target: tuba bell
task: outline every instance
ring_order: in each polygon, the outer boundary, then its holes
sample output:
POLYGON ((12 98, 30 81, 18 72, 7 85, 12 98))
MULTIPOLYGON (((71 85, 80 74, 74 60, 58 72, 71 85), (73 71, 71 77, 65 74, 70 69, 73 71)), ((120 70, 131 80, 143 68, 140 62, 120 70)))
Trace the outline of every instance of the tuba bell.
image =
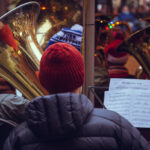
POLYGON ((117 49, 118 52, 127 52, 133 56, 139 63, 141 65, 144 72, 147 76, 146 78, 150 79, 150 26, 147 26, 147 27, 136 32, 131 35, 125 40, 121 43, 117 49))
POLYGON ((11 29, 15 39, 19 48, 20 49, 16 50, 9 46, 5 43, 1 41, 0 42, 0 76, 7 80, 9 82, 21 92, 26 98, 30 100, 38 96, 40 96, 48 94, 48 93, 41 85, 35 73, 39 68, 39 64, 41 57, 43 51, 37 41, 36 36, 36 31, 35 27, 36 25, 36 21, 40 11, 40 7, 39 3, 35 2, 29 2, 19 6, 0 17, 0 19, 4 24, 8 24, 11 29))

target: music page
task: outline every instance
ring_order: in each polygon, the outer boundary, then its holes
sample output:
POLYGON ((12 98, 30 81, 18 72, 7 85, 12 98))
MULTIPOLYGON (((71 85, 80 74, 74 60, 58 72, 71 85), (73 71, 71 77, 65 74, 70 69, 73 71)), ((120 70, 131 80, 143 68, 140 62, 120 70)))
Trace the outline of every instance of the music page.
POLYGON ((146 80, 132 79, 125 79, 117 78, 113 78, 110 80, 109 89, 110 90, 121 89, 125 89, 129 88, 128 89, 132 88, 133 89, 137 89, 150 90, 150 80, 146 80))
POLYGON ((121 115, 134 125, 136 127, 146 128, 150 128, 150 90, 149 85, 144 81, 146 81, 150 82, 147 80, 143 80, 144 82, 137 80, 137 82, 133 79, 134 81, 128 81, 131 79, 124 79, 124 82, 121 78, 121 84, 118 84, 117 86, 116 80, 113 80, 114 87, 109 88, 114 90, 105 91, 104 101, 104 105, 105 105, 107 109, 112 110, 119 113, 121 115))

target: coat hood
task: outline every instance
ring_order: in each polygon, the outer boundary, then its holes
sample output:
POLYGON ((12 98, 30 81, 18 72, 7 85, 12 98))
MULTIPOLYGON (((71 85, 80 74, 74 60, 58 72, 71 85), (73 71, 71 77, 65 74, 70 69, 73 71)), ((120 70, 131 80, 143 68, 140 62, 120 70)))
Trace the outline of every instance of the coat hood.
POLYGON ((42 138, 54 139, 63 138, 73 137, 75 134, 82 126, 86 121, 93 109, 93 106, 89 99, 84 95, 80 95, 71 93, 66 93, 62 94, 58 94, 39 97, 31 101, 28 105, 25 112, 27 120, 27 124, 34 134, 42 138))

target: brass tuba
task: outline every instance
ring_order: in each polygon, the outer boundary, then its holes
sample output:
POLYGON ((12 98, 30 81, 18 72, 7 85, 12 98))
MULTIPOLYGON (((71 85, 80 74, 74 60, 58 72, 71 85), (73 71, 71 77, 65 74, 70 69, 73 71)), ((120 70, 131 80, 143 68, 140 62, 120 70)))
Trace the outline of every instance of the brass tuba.
POLYGON ((147 27, 134 33, 129 37, 121 43, 117 49, 118 52, 127 52, 132 55, 132 56, 136 58, 136 59, 142 67, 144 72, 146 73, 148 79, 149 77, 150 79, 150 26, 147 26, 147 27))
POLYGON ((48 93, 41 85, 35 74, 36 71, 39 70, 39 64, 41 56, 43 51, 37 41, 36 36, 36 32, 35 28, 36 24, 36 20, 39 14, 40 10, 40 8, 39 3, 35 2, 29 2, 19 6, 0 17, 0 19, 4 24, 8 24, 12 31, 15 39, 16 39, 19 49, 17 50, 14 49, 1 41, 0 42, 0 75, 4 78, 20 91, 27 98, 31 100, 32 99, 38 96, 40 96, 48 94, 48 93))

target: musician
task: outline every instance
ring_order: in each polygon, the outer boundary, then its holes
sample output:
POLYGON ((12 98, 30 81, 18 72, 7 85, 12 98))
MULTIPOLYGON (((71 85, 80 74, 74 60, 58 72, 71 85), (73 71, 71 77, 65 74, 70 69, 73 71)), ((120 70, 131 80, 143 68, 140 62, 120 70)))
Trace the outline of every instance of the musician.
POLYGON ((117 49, 118 47, 121 43, 127 36, 126 33, 121 30, 117 30, 113 32, 113 36, 114 40, 113 40, 106 46, 104 51, 107 63, 108 69, 109 78, 135 78, 135 76, 134 75, 130 75, 128 70, 125 66, 126 62, 127 63, 129 56, 129 54, 125 52, 117 52, 117 49))
POLYGON ((130 75, 128 70, 125 66, 125 64, 126 64, 129 57, 129 54, 125 52, 120 52, 119 54, 116 50, 119 45, 122 41, 123 40, 116 40, 111 43, 109 43, 105 49, 105 53, 108 66, 108 73, 110 78, 135 78, 135 76, 134 75, 130 75))
POLYGON ((38 97, 31 101, 26 108, 25 112, 26 118, 26 122, 20 125, 14 130, 10 134, 5 143, 3 150, 36 150, 34 149, 43 150, 84 150, 88 149, 99 150, 148 150, 149 148, 147 141, 141 136, 137 129, 132 126, 128 121, 115 112, 103 109, 94 109, 92 103, 85 95, 81 94, 85 74, 84 69, 84 63, 83 58, 81 54, 76 48, 69 44, 65 43, 55 43, 48 47, 44 52, 41 59, 40 64, 40 69, 38 77, 42 85, 49 91, 50 95, 38 97))

